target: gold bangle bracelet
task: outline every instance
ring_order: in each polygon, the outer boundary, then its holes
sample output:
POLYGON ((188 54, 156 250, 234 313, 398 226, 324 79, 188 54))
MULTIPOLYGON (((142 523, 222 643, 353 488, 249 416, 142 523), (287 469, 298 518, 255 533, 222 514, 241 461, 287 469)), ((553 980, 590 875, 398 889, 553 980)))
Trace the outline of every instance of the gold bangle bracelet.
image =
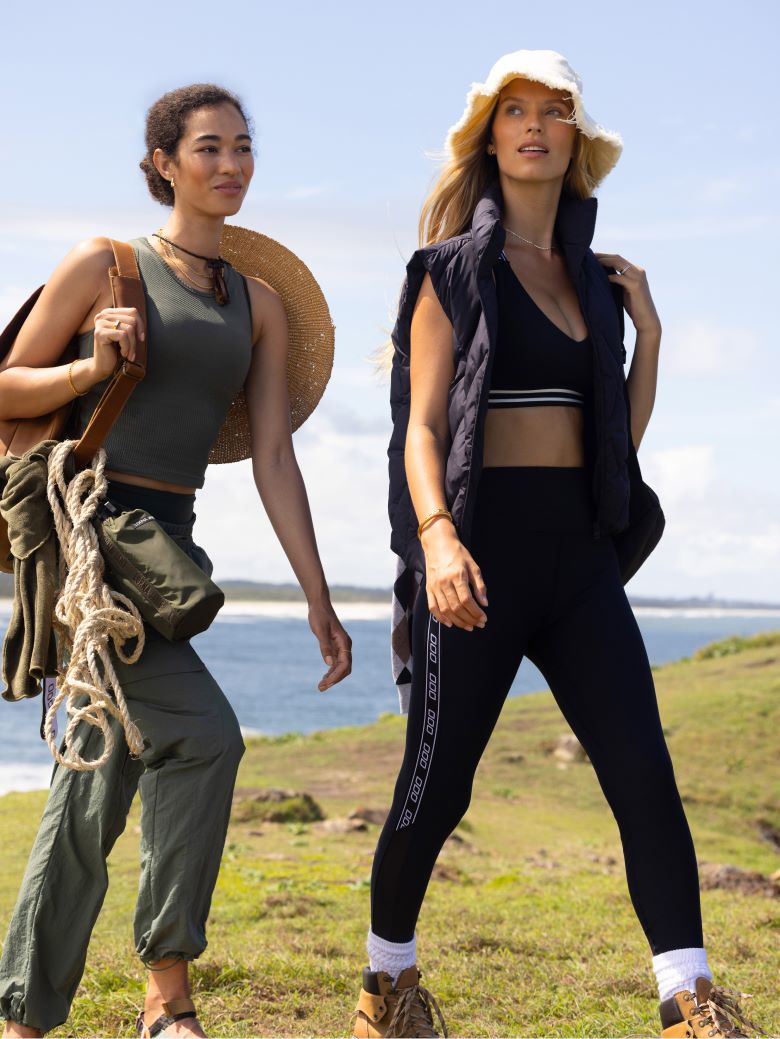
POLYGON ((419 523, 417 534, 419 539, 422 533, 427 527, 431 523, 438 518, 444 516, 454 523, 451 512, 447 508, 442 506, 432 512, 419 523))
POLYGON ((70 362, 67 370, 68 380, 74 396, 81 396, 85 395, 89 392, 89 388, 83 391, 78 391, 73 381, 72 374, 72 368, 78 358, 70 362))

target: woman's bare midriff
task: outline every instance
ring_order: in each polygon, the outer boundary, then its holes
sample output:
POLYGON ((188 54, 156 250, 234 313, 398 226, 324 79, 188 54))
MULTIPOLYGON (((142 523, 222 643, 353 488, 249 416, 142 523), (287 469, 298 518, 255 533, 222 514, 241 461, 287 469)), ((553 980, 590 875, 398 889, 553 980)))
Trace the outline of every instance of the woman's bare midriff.
POLYGON ((545 406, 543 407, 497 408, 489 409, 486 417, 483 457, 483 467, 534 466, 580 467, 585 465, 583 441, 583 417, 581 409, 568 406, 545 406))
POLYGON ((106 469, 105 474, 108 479, 137 486, 190 495, 195 493, 197 488, 186 487, 156 480, 139 475, 113 471, 106 469))

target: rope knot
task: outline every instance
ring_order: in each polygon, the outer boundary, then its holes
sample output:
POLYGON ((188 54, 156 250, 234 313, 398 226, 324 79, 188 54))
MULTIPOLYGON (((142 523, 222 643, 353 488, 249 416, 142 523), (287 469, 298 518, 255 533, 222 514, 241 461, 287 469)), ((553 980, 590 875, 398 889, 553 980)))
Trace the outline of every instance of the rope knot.
POLYGON ((121 661, 129 665, 138 661, 145 644, 144 622, 136 606, 126 596, 110 588, 104 580, 104 565, 93 522, 97 507, 107 494, 105 450, 101 448, 94 456, 91 467, 78 472, 67 482, 65 474, 66 462, 77 441, 66 440, 56 446, 49 457, 47 492, 60 548, 60 589, 53 613, 60 660, 67 658, 67 668, 59 667, 59 689, 45 716, 44 735, 55 760, 62 766, 77 771, 95 771, 107 762, 115 745, 109 715, 120 722, 132 756, 139 757, 143 750, 143 737, 130 715, 111 656, 111 645, 121 661), (78 753, 73 742, 81 721, 102 730, 104 748, 99 758, 87 760, 78 753), (57 745, 54 731, 57 709, 65 700, 68 719, 61 750, 57 745), (136 646, 128 653, 126 643, 135 637, 136 646))

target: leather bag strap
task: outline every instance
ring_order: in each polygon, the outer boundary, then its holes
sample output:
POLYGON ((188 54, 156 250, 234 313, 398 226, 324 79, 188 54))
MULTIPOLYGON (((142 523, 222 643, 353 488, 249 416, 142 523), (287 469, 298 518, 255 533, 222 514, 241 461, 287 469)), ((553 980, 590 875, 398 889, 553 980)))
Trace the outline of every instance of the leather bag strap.
MULTIPOLYGON (((87 465, 101 446, 137 384, 145 377, 147 364, 148 331, 145 340, 136 340, 136 358, 133 362, 121 359, 74 451, 77 464, 87 465)), ((115 262, 109 272, 114 307, 133 307, 138 311, 146 332, 147 320, 144 292, 133 247, 128 243, 110 240, 115 262)))

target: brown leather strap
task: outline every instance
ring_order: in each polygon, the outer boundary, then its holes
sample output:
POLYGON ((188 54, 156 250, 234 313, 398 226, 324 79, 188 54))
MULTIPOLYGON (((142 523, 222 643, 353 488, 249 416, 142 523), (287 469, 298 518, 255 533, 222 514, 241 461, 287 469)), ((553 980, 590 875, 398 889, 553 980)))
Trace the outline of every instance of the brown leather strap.
POLYGON ((189 998, 182 998, 163 1003, 163 1009, 168 1016, 175 1018, 183 1016, 181 1015, 192 1016, 196 1016, 196 1009, 194 1004, 189 998))
MULTIPOLYGON (((137 385, 146 375, 148 332, 146 339, 136 341, 136 360, 131 362, 123 358, 98 404, 74 451, 77 464, 87 465, 101 445, 137 385)), ((138 311, 146 331, 146 310, 144 294, 134 250, 129 243, 110 240, 116 264, 108 270, 114 307, 133 307, 138 311)))

